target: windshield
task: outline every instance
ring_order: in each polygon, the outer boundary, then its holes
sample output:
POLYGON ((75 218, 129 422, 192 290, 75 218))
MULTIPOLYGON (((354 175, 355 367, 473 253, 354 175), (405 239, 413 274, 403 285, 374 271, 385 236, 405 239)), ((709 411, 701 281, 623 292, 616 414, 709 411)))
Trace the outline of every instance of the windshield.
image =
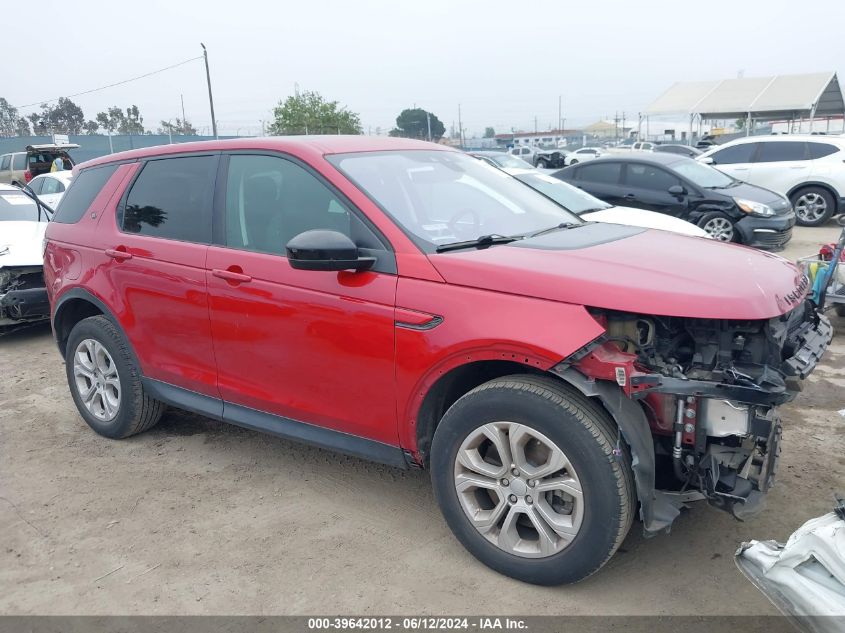
POLYGON ((671 165, 675 172, 697 185, 704 188, 723 188, 731 186, 737 181, 714 168, 693 159, 681 161, 671 165))
MULTIPOLYGON (((0 192, 0 221, 39 221, 39 215, 37 206, 34 201, 22 193, 11 191, 0 192)), ((46 213, 42 213, 40 221, 48 221, 46 213)))
POLYGON ((342 154, 327 157, 333 164, 353 181, 428 251, 439 245, 476 239, 482 236, 521 236, 563 224, 582 224, 581 220, 547 198, 499 170, 466 154, 448 151, 412 150, 342 154))
POLYGON ((503 168, 518 168, 523 169, 528 166, 526 161, 515 156, 502 153, 504 154, 493 156, 488 155, 489 158, 503 168))
POLYGON ((515 175, 514 177, 547 196, 563 207, 577 214, 609 208, 612 206, 575 187, 544 173, 515 175))

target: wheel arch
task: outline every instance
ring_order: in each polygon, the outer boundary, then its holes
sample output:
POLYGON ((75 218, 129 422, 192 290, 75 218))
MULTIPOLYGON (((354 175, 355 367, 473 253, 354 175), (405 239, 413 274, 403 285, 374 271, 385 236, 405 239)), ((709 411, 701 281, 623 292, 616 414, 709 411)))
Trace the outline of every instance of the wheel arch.
MULTIPOLYGON (((62 294, 58 301, 52 315, 52 326, 57 345, 63 358, 65 358, 67 341, 73 327, 83 319, 93 316, 102 315, 109 319, 128 342, 124 331, 119 322, 103 301, 87 290, 80 288, 73 288, 62 294)), ((129 344, 130 351, 134 357, 134 351, 129 344)))
POLYGON ((786 195, 790 200, 794 194, 803 189, 810 187, 816 187, 824 189, 832 196, 834 204, 834 214, 841 212, 840 203, 840 195, 834 186, 827 182, 813 181, 805 181, 791 188, 786 195))

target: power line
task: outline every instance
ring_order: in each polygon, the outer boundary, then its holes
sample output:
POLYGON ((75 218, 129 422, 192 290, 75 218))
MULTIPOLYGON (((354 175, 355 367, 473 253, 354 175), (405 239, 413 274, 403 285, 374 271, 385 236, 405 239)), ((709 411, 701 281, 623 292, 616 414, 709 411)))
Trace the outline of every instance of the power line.
MULTIPOLYGON (((69 95, 65 98, 72 98, 96 92, 121 85, 141 79, 172 69, 203 58, 202 56, 197 56, 158 70, 153 71, 139 76, 100 87, 69 95)), ((61 97, 47 100, 40 100, 33 103, 17 106, 14 107, 21 109, 58 101, 61 97)))

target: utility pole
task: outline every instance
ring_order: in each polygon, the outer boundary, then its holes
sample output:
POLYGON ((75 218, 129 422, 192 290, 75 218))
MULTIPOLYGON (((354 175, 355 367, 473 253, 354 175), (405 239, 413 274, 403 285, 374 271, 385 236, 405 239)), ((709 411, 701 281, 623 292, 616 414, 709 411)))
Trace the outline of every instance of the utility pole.
POLYGON ((535 114, 534 121, 534 131, 535 135, 536 135, 538 131, 537 124, 537 117, 535 114))
POLYGON ((458 121, 459 141, 460 149, 463 149, 463 131, 461 115, 461 104, 458 104, 458 121))
POLYGON ((432 139, 431 130, 430 114, 427 110, 426 115, 427 120, 428 136, 428 140, 430 143, 432 139))
POLYGON ((212 128, 215 139, 218 139, 217 122, 215 116, 210 75, 208 60, 207 50, 204 44, 201 42, 206 71, 209 100, 212 122, 212 128))
POLYGON ((562 130, 563 132, 562 123, 562 96, 559 96, 558 105, 558 129, 562 137, 562 130))
POLYGON ((185 115, 184 103, 184 99, 183 94, 180 94, 182 114, 182 131, 183 135, 185 135, 187 131, 187 127, 185 115))
POLYGON ((621 130, 623 138, 625 138, 625 113, 623 110, 622 117, 622 130, 621 130))

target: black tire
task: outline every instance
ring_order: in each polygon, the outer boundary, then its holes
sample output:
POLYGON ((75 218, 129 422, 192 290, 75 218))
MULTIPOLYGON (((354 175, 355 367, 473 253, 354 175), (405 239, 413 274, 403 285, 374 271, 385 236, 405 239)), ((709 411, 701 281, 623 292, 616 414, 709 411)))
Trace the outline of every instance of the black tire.
POLYGON ((547 168, 548 166, 545 160, 539 159, 536 163, 535 167, 538 168, 547 168))
POLYGON ((800 226, 810 226, 812 227, 824 225, 836 212, 836 203, 833 197, 829 191, 821 187, 813 186, 808 186, 799 189, 792 193, 790 200, 794 208, 796 208, 796 223, 800 226), (802 198, 809 196, 816 196, 822 199, 825 205, 824 211, 816 218, 809 220, 800 216, 797 207, 801 203, 802 198))
POLYGON ((570 161, 569 166, 575 165, 579 163, 579 161, 578 159, 574 159, 570 161))
POLYGON ((721 223, 726 222, 730 224, 732 232, 729 240, 721 240, 719 241, 732 242, 741 242, 740 236, 734 222, 726 215, 720 212, 710 212, 702 216, 698 222, 698 226, 710 233, 710 231, 706 228, 709 223, 716 222, 721 223))
POLYGON ((71 394, 80 414, 89 426, 100 435, 114 439, 121 439, 150 429, 159 421, 165 409, 165 404, 148 396, 141 383, 141 374, 127 341, 112 321, 103 316, 94 316, 82 320, 74 326, 68 338, 66 350, 66 373, 71 394), (109 421, 100 420, 87 409, 79 392, 74 374, 74 355, 80 343, 87 339, 92 339, 102 345, 114 361, 120 385, 120 399, 115 416, 109 421))
POLYGON ((838 304, 834 306, 834 308, 835 312, 838 317, 845 317, 845 305, 841 304, 838 304))
POLYGON ((555 585, 580 581, 600 569, 613 555, 630 529, 636 505, 634 485, 629 452, 626 445, 619 456, 614 455, 618 434, 615 424, 605 411, 579 393, 553 378, 516 375, 490 381, 465 394, 449 409, 436 429, 431 450, 431 474, 435 495, 445 519, 459 541, 479 560, 496 571, 525 582, 541 585, 555 585), (507 552, 485 538, 471 523, 460 504, 454 478, 456 456, 463 441, 476 429, 487 423, 511 421, 528 426, 549 438, 564 452, 577 473, 583 490, 583 517, 581 526, 573 540, 561 550, 543 558, 527 558, 507 552))

